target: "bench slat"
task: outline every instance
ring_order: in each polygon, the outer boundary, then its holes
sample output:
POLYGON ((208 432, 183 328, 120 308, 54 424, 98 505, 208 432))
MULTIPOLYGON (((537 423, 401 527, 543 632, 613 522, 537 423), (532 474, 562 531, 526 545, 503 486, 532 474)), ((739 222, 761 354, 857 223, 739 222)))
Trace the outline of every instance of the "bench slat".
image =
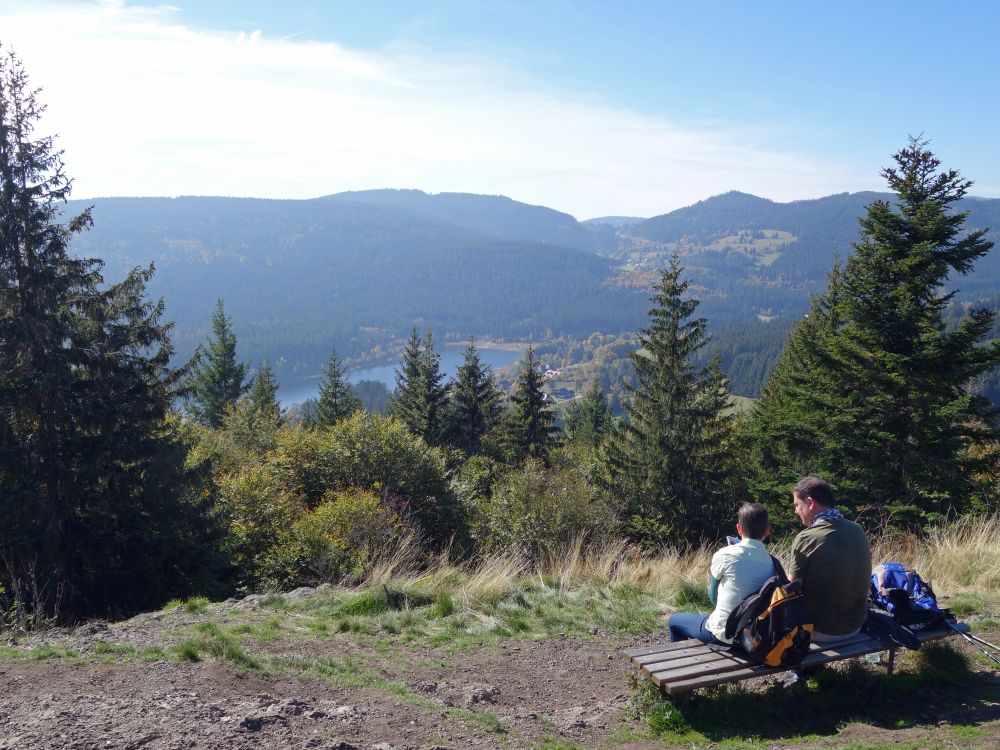
POLYGON ((624 655, 631 660, 649 655, 667 652, 691 647, 691 640, 685 641, 669 642, 641 648, 625 650, 624 655))
POLYGON ((658 685, 663 682, 668 682, 679 679, 686 679, 703 675, 714 674, 733 671, 747 667, 747 661, 740 657, 732 655, 723 658, 705 659, 701 661, 686 664, 669 662, 664 663, 655 669, 645 669, 641 670, 658 685))
POLYGON ((745 663, 744 659, 728 651, 717 651, 705 649, 700 651, 696 650, 692 653, 682 658, 670 659, 642 665, 641 670, 645 673, 649 674, 669 669, 679 669, 686 666, 718 661, 726 661, 734 659, 745 663))
POLYGON ((662 652, 657 652, 632 658, 631 662, 640 667, 659 662, 685 658, 696 655, 701 655, 708 652, 726 654, 730 653, 729 647, 707 645, 696 641, 689 640, 681 642, 687 644, 685 648, 662 652))

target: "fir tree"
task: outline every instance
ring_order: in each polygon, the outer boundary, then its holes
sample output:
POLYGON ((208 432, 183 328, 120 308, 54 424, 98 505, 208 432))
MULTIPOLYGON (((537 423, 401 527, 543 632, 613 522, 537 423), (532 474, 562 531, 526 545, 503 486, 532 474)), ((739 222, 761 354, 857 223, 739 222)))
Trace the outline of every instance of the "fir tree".
POLYGON ((264 360, 254 380, 248 397, 254 408, 261 414, 269 418, 278 427, 281 422, 281 408, 277 397, 278 383, 268 361, 264 360))
POLYGON ((649 326, 637 334, 641 348, 630 356, 636 375, 636 386, 627 388, 630 397, 625 406, 627 420, 619 424, 605 445, 605 491, 619 508, 630 533, 651 546, 679 540, 695 541, 706 535, 714 534, 730 515, 740 493, 732 468, 734 418, 727 414, 728 398, 727 384, 716 359, 706 368, 696 369, 691 360, 706 344, 706 320, 693 317, 699 301, 684 297, 689 284, 681 279, 681 268, 675 256, 655 289, 649 326))
POLYGON ((500 393, 497 388, 491 368, 483 365, 473 341, 469 341, 464 353, 463 364, 459 366, 456 379, 450 389, 447 418, 449 443, 471 455, 479 453, 482 439, 498 422, 500 417, 500 393))
POLYGON ((213 522, 198 504, 170 412, 179 373, 168 368, 171 349, 168 324, 162 322, 163 304, 145 300, 145 286, 153 269, 135 269, 123 282, 105 287, 98 260, 73 258, 67 249, 72 238, 91 224, 88 211, 60 225, 59 211, 71 188, 52 138, 35 137, 34 128, 43 110, 18 60, 9 53, 0 57, 0 506, 1 608, 19 617, 28 611, 36 618, 116 615, 187 593, 201 576, 212 577, 213 522))
POLYGON ((556 430, 554 412, 546 397, 542 387, 542 377, 538 370, 533 350, 529 347, 522 365, 515 390, 511 398, 511 408, 507 416, 505 427, 508 443, 516 460, 523 460, 528 457, 545 458, 554 442, 556 430))
POLYGON ((392 414, 401 420, 416 435, 422 438, 429 444, 436 445, 442 441, 444 430, 444 409, 447 392, 442 383, 444 377, 440 370, 440 356, 434 349, 432 335, 428 330, 426 340, 421 340, 414 328, 404 349, 400 369, 396 374, 397 391, 392 408, 392 414))
MULTIPOLYGON (((995 437, 995 416, 987 401, 968 392, 971 381, 1000 364, 1000 344, 981 344, 994 324, 995 314, 987 309, 973 309, 951 330, 945 324, 945 312, 955 293, 942 289, 951 274, 967 274, 991 246, 983 230, 965 231, 966 212, 954 212, 951 205, 965 196, 971 184, 954 170, 940 171, 940 164, 923 142, 915 139, 894 156, 895 165, 882 173, 896 196, 895 204, 875 200, 860 221, 860 240, 822 306, 828 311, 826 322, 809 346, 811 351, 793 388, 787 392, 782 378, 767 387, 776 394, 758 409, 754 421, 766 425, 798 417, 813 431, 814 439, 799 449, 799 462, 835 482, 845 506, 895 515, 895 519, 917 524, 953 509, 961 509, 976 493, 971 477, 977 467, 967 449, 995 437)), ((761 445, 762 453, 783 468, 787 458, 761 445)), ((776 451, 788 451, 780 442, 776 451)))
POLYGON ((199 351, 199 360, 191 381, 187 407, 193 417, 206 426, 217 428, 221 425, 223 415, 227 407, 233 404, 249 390, 250 384, 246 380, 250 365, 239 362, 236 353, 237 340, 230 320, 225 314, 223 301, 219 298, 212 319, 213 336, 199 351))
POLYGON ((567 439, 572 442, 580 442, 597 446, 610 429, 612 422, 612 413, 606 397, 599 381, 595 379, 582 399, 574 399, 566 410, 564 431, 567 439))
POLYGON ((422 367, 422 373, 424 381, 425 415, 425 429, 422 436, 428 444, 437 445, 441 443, 444 435, 445 427, 445 412, 448 393, 444 381, 444 374, 440 369, 440 355, 435 351, 432 336, 432 331, 428 330, 424 344, 422 367))
POLYGON ((330 356, 319 391, 319 397, 309 424, 323 428, 328 428, 348 417, 356 411, 361 408, 361 403, 353 388, 346 380, 339 360, 335 351, 331 351, 330 356))
POLYGON ((396 390, 391 409, 391 415, 397 417, 416 435, 422 428, 422 391, 423 390, 421 340, 414 327, 403 349, 400 365, 395 374, 396 390))

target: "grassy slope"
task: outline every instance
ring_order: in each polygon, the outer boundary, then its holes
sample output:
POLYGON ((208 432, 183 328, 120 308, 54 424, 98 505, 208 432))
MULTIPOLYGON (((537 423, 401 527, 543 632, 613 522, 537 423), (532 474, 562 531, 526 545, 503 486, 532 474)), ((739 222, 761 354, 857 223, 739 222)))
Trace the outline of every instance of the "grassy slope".
MULTIPOLYGON (((432 569, 415 572, 403 554, 388 562, 357 588, 323 587, 306 595, 269 595, 250 599, 237 607, 198 599, 168 604, 166 621, 179 613, 184 624, 164 628, 162 643, 134 645, 108 637, 78 651, 67 645, 0 649, 0 658, 104 663, 217 660, 241 670, 270 675, 304 676, 346 686, 363 686, 393 694, 419 707, 428 701, 401 681, 387 677, 365 661, 364 653, 394 654, 431 653, 443 671, 469 651, 513 640, 549 639, 558 636, 619 641, 663 631, 663 613, 682 608, 708 610, 702 587, 710 551, 668 552, 653 560, 643 559, 621 542, 587 554, 578 547, 538 568, 514 557, 493 558, 472 569, 441 560, 432 569), (350 639, 362 647, 356 657, 311 656, 311 649, 270 648, 275 644, 316 642, 328 639, 350 639)), ((901 672, 889 678, 879 669, 857 662, 845 670, 828 670, 795 688, 731 686, 668 701, 637 679, 632 689, 633 721, 624 723, 607 741, 661 741, 669 745, 735 747, 781 746, 866 748, 887 730, 903 730, 899 738, 915 747, 983 747, 1000 729, 995 712, 985 708, 1000 701, 1000 682, 981 671, 990 664, 973 651, 971 672, 965 656, 946 646, 904 656, 901 672)), ((876 544, 875 560, 897 559, 912 565, 932 581, 945 602, 977 629, 996 639, 1000 614, 1000 548, 994 519, 959 526, 921 540, 903 537, 876 544)), ((455 719, 481 723, 498 721, 494 715, 455 708, 455 719)))

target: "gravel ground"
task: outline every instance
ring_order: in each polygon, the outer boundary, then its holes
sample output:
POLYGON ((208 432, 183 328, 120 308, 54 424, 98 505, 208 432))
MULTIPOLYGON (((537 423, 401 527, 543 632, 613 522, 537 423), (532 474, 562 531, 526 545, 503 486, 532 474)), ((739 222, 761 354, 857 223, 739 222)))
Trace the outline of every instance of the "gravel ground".
MULTIPOLYGON (((445 648, 381 648, 348 634, 313 639, 289 638, 247 645, 258 656, 291 660, 321 659, 340 668, 333 680, 291 670, 275 676, 243 671, 225 661, 178 662, 164 659, 146 663, 137 657, 100 653, 109 644, 139 648, 169 645, 181 630, 207 618, 178 611, 146 614, 118 624, 91 623, 69 631, 49 631, 17 645, 26 648, 46 645, 78 652, 80 656, 38 660, 8 658, 0 662, 0 749, 91 748, 142 749, 205 748, 266 748, 387 750, 495 747, 558 750, 587 747, 662 748, 628 712, 629 671, 619 650, 652 642, 655 638, 594 635, 588 638, 507 641, 454 652, 445 648)), ((767 742, 763 747, 831 747, 894 744, 916 747, 1000 748, 1000 704, 981 701, 976 707, 925 726, 894 730, 850 723, 834 736, 803 743, 767 742), (946 731, 948 723, 975 723, 980 729, 962 736, 946 731)), ((211 619, 232 624, 254 612, 238 603, 211 610, 211 619)))

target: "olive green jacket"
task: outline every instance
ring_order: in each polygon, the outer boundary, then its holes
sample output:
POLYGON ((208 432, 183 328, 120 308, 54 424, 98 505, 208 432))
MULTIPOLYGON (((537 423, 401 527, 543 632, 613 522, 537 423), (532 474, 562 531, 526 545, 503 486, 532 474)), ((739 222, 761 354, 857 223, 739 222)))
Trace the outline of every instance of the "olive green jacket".
POLYGON ((812 615, 815 630, 831 635, 848 634, 860 628, 866 619, 872 567, 869 542, 862 528, 854 522, 842 518, 818 521, 798 534, 793 545, 789 578, 801 580, 805 599, 812 615))

